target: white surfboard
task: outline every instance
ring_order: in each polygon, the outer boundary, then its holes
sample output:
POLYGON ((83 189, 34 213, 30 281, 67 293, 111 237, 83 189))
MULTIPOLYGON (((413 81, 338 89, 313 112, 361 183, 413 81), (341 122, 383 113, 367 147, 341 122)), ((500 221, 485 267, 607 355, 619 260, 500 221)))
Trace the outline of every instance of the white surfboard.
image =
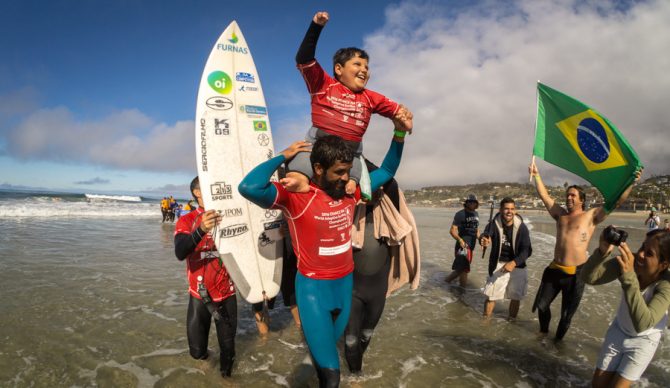
POLYGON ((218 250, 239 294, 250 303, 256 303, 275 296, 279 292, 282 270, 282 239, 279 232, 281 211, 262 209, 243 198, 238 191, 238 186, 243 177, 257 165, 273 157, 274 153, 270 123, 259 77, 249 49, 237 24, 234 20, 220 36, 210 54, 204 69, 198 93, 195 129, 197 166, 205 209, 215 209, 222 215, 223 221, 212 233, 218 250))

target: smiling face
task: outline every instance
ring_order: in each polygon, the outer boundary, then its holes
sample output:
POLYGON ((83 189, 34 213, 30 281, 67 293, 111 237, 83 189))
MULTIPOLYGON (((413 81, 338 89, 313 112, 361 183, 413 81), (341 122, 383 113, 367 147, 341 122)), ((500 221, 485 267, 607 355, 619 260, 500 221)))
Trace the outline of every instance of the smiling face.
POLYGON ((333 199, 341 199, 346 194, 345 187, 349 179, 349 172, 352 166, 352 162, 343 162, 339 160, 334 163, 334 164, 324 171, 324 170, 319 163, 314 166, 315 178, 316 183, 333 199))
POLYGON ((507 225, 512 225, 514 221, 514 217, 516 213, 515 205, 512 201, 512 203, 506 203, 501 207, 500 211, 502 219, 506 226, 507 225))
POLYGON ((361 92, 365 87, 369 79, 368 60, 363 58, 356 54, 355 56, 346 61, 343 65, 339 63, 335 64, 334 70, 337 80, 353 92, 361 92))
POLYGON ((661 247, 660 240, 658 235, 650 235, 645 240, 641 247, 634 255, 635 259, 634 264, 634 269, 642 288, 645 287, 659 279, 663 271, 667 270, 670 264, 662 259, 660 252, 661 247))
POLYGON ((580 192, 575 188, 569 188, 566 194, 566 206, 569 212, 579 209, 583 209, 583 201, 580 196, 580 192))

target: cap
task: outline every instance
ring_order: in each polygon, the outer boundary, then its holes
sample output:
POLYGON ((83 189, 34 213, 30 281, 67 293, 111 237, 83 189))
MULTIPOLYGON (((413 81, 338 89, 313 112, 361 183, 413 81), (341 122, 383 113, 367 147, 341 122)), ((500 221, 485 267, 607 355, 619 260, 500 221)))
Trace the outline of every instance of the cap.
POLYGON ((479 202, 475 194, 470 194, 466 197, 466 201, 464 202, 475 202, 479 203, 479 202))

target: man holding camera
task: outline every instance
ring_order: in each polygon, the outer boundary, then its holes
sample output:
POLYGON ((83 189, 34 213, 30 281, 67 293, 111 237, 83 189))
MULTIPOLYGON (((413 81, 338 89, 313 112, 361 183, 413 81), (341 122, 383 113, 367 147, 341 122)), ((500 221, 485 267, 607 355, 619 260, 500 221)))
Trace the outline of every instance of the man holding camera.
MULTIPOLYGON (((533 306, 533 312, 537 308, 540 325, 540 333, 548 334, 551 317, 550 305, 559 293, 562 293, 561 317, 556 332, 555 340, 560 341, 566 334, 572 318, 578 307, 581 300, 584 288, 584 283, 579 276, 583 265, 587 260, 588 245, 597 224, 602 223, 609 214, 601 207, 586 209, 586 195, 583 189, 576 185, 568 187, 566 193, 566 205, 563 209, 549 194, 541 179, 539 172, 533 161, 529 167, 530 175, 535 178, 537 192, 543 202, 551 217, 556 220, 557 233, 553 260, 545 270, 533 306)), ((617 202, 616 207, 626 200, 632 189, 632 183, 623 193, 617 202)), ((639 179, 641 172, 637 171, 635 182, 639 179)))

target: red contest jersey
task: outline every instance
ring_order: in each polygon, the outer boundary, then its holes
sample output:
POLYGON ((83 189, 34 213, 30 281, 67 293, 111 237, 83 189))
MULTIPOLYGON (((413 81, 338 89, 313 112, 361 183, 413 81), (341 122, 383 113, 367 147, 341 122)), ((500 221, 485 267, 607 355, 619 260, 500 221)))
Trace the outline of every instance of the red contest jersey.
POLYGON ((352 272, 354 267, 351 245, 351 229, 353 221, 355 205, 360 198, 360 192, 358 188, 354 196, 346 196, 339 200, 334 200, 317 186, 310 184, 309 192, 305 193, 288 192, 280 183, 274 182, 278 194, 272 207, 282 210, 289 226, 293 247, 297 257, 298 269, 302 275, 316 279, 337 279, 345 276, 352 272))
MULTIPOLYGON (((187 275, 189 283, 189 293, 200 300, 200 297, 197 291, 197 277, 202 275, 206 287, 212 300, 216 302, 223 300, 235 294, 234 284, 231 280, 229 275, 220 258, 211 236, 208 232, 196 247, 195 251, 187 257, 187 275)), ((182 233, 190 235, 200 224, 204 210, 201 206, 199 208, 181 217, 178 221, 175 228, 175 235, 182 233)))
POLYGON ((308 90, 311 95, 311 110, 313 126, 333 135, 340 137, 346 140, 360 142, 368 126, 372 113, 376 113, 389 118, 393 117, 399 108, 399 104, 376 92, 366 89, 361 92, 355 93, 327 74, 315 59, 307 64, 299 64, 298 67, 305 80, 308 90))

